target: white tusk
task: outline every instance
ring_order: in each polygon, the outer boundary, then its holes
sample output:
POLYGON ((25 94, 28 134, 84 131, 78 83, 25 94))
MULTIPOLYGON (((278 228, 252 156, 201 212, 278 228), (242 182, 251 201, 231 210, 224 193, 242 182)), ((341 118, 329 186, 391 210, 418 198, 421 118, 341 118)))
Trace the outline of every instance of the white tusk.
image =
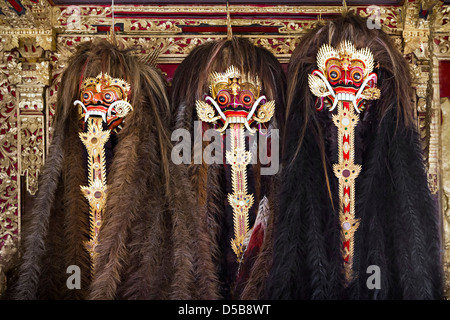
POLYGON ((354 107, 355 111, 358 113, 360 113, 360 111, 357 106, 356 99, 356 98, 352 100, 354 107))
POLYGON ((226 121, 223 127, 219 129, 216 130, 221 133, 226 130, 229 124, 229 119, 226 119, 226 121))
POLYGON ((334 97, 336 97, 336 95, 334 91, 328 81, 324 76, 322 73, 318 72, 313 72, 313 74, 319 76, 323 80, 327 87, 329 91, 333 96, 334 97))
POLYGON ((246 121, 249 121, 253 115, 256 109, 256 108, 259 104, 261 100, 266 99, 265 95, 261 96, 256 100, 251 109, 249 114, 248 115, 246 119, 248 120, 246 121))
POLYGON ((336 97, 334 101, 333 105, 329 110, 330 112, 334 110, 337 105, 339 101, 340 100, 336 97))
POLYGON ((112 109, 116 104, 117 100, 116 102, 112 103, 109 107, 107 111, 107 114, 109 118, 111 115, 112 109))
POLYGON ((247 130, 252 134, 253 134, 257 131, 254 129, 250 128, 250 127, 247 121, 244 121, 244 124, 247 130))
POLYGON ((83 103, 79 100, 75 100, 74 103, 75 106, 79 104, 80 105, 81 105, 84 111, 87 112, 87 109, 83 103))
POLYGON ((214 106, 223 120, 227 121, 227 119, 223 112, 222 112, 220 108, 217 104, 216 101, 209 96, 208 96, 204 99, 207 101, 209 100, 214 106))

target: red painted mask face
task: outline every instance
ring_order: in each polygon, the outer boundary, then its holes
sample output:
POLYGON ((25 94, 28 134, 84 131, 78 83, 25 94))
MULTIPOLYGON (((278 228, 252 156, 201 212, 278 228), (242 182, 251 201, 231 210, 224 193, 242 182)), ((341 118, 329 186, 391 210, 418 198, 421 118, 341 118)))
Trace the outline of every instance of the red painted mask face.
POLYGON ((223 124, 221 131, 225 130, 229 123, 243 123, 250 132, 255 132, 251 127, 255 122, 261 124, 270 120, 273 115, 275 106, 274 101, 268 101, 264 95, 260 95, 261 85, 257 77, 243 76, 240 73, 234 66, 230 66, 224 73, 213 72, 210 77, 210 90, 211 96, 205 96, 205 101, 197 101, 197 112, 201 121, 212 122, 221 121, 223 124), (219 115, 215 116, 214 107, 219 115))
POLYGON ((130 90, 130 85, 122 79, 112 78, 107 74, 100 73, 96 78, 88 78, 84 80, 81 86, 80 100, 75 101, 75 104, 81 105, 81 113, 86 123, 88 118, 93 116, 102 118, 110 130, 112 130, 122 123, 124 117, 132 110, 132 106, 128 103, 128 97, 130 90))
POLYGON ((377 77, 375 73, 371 73, 374 64, 372 54, 368 48, 356 50, 351 42, 344 41, 336 49, 328 45, 323 45, 319 50, 317 57, 317 62, 319 69, 314 70, 309 77, 309 84, 311 91, 322 100, 318 109, 322 109, 324 105, 324 101, 330 103, 330 112, 334 109, 338 101, 346 101, 351 102, 358 113, 363 109, 364 104, 364 100, 373 100, 379 98, 379 89, 376 88, 377 81, 377 77))
MULTIPOLYGON (((229 80, 229 84, 222 89, 219 90, 215 99, 220 108, 227 118, 234 117, 241 117, 246 118, 250 111, 255 101, 254 92, 257 93, 255 88, 248 88, 253 86, 248 83, 240 84, 239 78, 234 78, 229 80)), ((264 99, 263 103, 266 101, 264 99)))

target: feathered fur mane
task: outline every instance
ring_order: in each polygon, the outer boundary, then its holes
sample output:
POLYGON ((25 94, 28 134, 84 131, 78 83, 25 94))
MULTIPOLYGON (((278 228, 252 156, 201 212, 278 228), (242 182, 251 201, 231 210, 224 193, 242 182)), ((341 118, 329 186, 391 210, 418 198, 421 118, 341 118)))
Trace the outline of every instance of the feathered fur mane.
MULTIPOLYGON (((316 98, 310 91, 308 84, 308 75, 317 67, 316 62, 317 53, 322 44, 326 43, 332 46, 336 46, 344 40, 350 40, 356 48, 368 48, 372 52, 378 73, 379 79, 378 87, 382 93, 382 99, 377 100, 372 112, 376 112, 378 118, 382 119, 388 110, 395 105, 397 125, 408 127, 414 125, 413 118, 413 106, 411 98, 412 92, 410 74, 408 65, 392 40, 387 34, 377 29, 368 29, 367 20, 351 14, 347 14, 324 25, 320 25, 301 38, 301 43, 292 54, 289 67, 287 97, 286 121, 303 121, 299 124, 302 129, 300 137, 294 145, 297 153, 306 129, 311 124, 313 129, 318 125, 317 120, 318 114, 312 107, 298 108, 302 105, 312 106, 316 98)), ((284 141, 288 141, 289 137, 285 137, 284 141)))
POLYGON ((438 214, 428 187, 418 135, 414 127, 411 83, 408 64, 387 34, 380 30, 367 28, 366 19, 351 15, 345 15, 323 25, 318 26, 303 37, 291 58, 288 74, 286 128, 283 143, 285 152, 283 157, 284 169, 280 194, 280 212, 275 221, 272 265, 265 289, 264 297, 275 299, 425 299, 440 298, 442 281, 438 214), (356 181, 356 216, 361 222, 355 237, 355 253, 353 267, 356 276, 350 284, 344 285, 341 230, 338 215, 339 211, 338 186, 332 168, 337 153, 335 128, 328 110, 318 112, 315 107, 315 96, 309 91, 308 76, 316 67, 317 50, 325 43, 335 47, 344 40, 352 42, 356 48, 369 48, 373 54, 381 97, 367 105, 367 109, 361 114, 355 137, 357 160, 362 166, 362 171, 356 181), (381 290, 372 290, 366 285, 367 267, 375 264, 381 269, 381 290))
MULTIPOLYGON (((209 93, 209 77, 212 72, 223 72, 232 65, 245 74, 258 78, 262 85, 263 94, 270 100, 275 100, 275 114, 269 125, 270 128, 283 128, 284 110, 284 91, 286 82, 284 72, 280 64, 272 54, 265 49, 256 46, 246 39, 240 38, 234 38, 230 40, 210 41, 194 49, 178 67, 174 76, 171 97, 172 111, 175 115, 175 128, 185 128, 193 135, 196 130, 203 130, 194 126, 194 121, 198 120, 195 109, 195 100, 202 100, 204 95, 209 93)), ((204 164, 189 164, 189 173, 192 187, 196 193, 196 199, 202 210, 201 216, 208 226, 208 236, 211 240, 211 247, 208 252, 212 257, 218 292, 220 296, 237 298, 240 293, 229 291, 237 274, 237 264, 234 268, 227 268, 235 262, 235 257, 229 248, 229 240, 225 240, 232 231, 232 211, 227 208, 227 170, 226 166, 216 164, 208 165, 204 164)), ((250 189, 255 194, 255 208, 266 193, 272 202, 274 193, 275 181, 272 176, 260 176, 260 163, 251 166, 248 170, 250 189)), ((254 221, 256 212, 251 211, 250 227, 254 221)))
MULTIPOLYGON (((171 145, 167 124, 171 122, 171 113, 164 82, 159 71, 152 66, 141 63, 131 50, 122 50, 103 39, 81 44, 68 63, 60 83, 53 126, 53 136, 46 163, 41 176, 40 187, 33 210, 27 220, 23 245, 24 251, 17 284, 15 288, 15 297, 21 299, 51 298, 138 299, 193 298, 191 286, 204 289, 206 279, 195 274, 203 268, 196 248, 204 248, 205 244, 191 237, 185 230, 190 224, 198 222, 196 217, 191 211, 194 206, 184 187, 187 177, 184 168, 174 166, 169 160, 171 145), (83 159, 83 148, 78 136, 79 120, 77 108, 72 103, 79 98, 79 86, 82 79, 97 76, 100 72, 107 73, 112 77, 125 79, 131 86, 131 103, 133 110, 126 118, 123 128, 117 135, 111 163, 107 173, 108 194, 99 241, 95 277, 90 279, 89 258, 82 243, 88 238, 89 224, 89 205, 80 192, 80 186, 86 184, 86 171, 83 159), (67 275, 66 270, 69 265, 79 266, 81 270, 81 290, 68 290, 66 286, 67 275)), ((207 297, 213 297, 206 288, 201 294, 207 297)))

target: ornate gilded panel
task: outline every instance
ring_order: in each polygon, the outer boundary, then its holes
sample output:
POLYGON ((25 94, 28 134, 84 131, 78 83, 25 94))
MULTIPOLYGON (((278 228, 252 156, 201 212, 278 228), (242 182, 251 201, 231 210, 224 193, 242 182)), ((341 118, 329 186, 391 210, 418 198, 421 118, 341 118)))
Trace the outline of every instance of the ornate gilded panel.
POLYGON ((0 251, 1 255, 0 272, 0 285, 4 284, 6 280, 3 272, 13 265, 16 251, 16 245, 19 239, 19 226, 20 222, 19 209, 20 190, 19 185, 18 154, 18 126, 16 104, 16 90, 15 85, 20 79, 21 64, 16 61, 14 54, 9 53, 5 53, 0 64, 0 169, 0 251))

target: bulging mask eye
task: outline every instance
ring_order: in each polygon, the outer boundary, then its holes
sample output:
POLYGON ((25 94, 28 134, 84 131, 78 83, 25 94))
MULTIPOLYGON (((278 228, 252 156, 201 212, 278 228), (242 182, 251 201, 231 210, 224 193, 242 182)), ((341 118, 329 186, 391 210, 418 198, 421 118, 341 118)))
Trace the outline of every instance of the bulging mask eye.
POLYGON ((358 69, 354 69, 353 71, 352 69, 351 75, 351 79, 355 82, 360 82, 362 79, 362 72, 358 69))
POLYGON ((254 99, 253 98, 253 94, 252 96, 251 92, 245 91, 240 95, 240 99, 244 105, 248 105, 252 104, 254 99))
POLYGON ((84 93, 83 91, 82 98, 85 103, 91 100, 92 100, 93 95, 91 91, 85 91, 84 93))
POLYGON ((226 92, 222 92, 217 96, 217 100, 220 105, 224 105, 228 104, 230 99, 229 100, 229 96, 226 92))
POLYGON ((328 72, 328 76, 331 81, 336 81, 341 78, 341 71, 336 67, 331 67, 328 72))
POLYGON ((103 100, 108 103, 112 103, 114 100, 114 94, 108 91, 106 91, 103 95, 103 100))

